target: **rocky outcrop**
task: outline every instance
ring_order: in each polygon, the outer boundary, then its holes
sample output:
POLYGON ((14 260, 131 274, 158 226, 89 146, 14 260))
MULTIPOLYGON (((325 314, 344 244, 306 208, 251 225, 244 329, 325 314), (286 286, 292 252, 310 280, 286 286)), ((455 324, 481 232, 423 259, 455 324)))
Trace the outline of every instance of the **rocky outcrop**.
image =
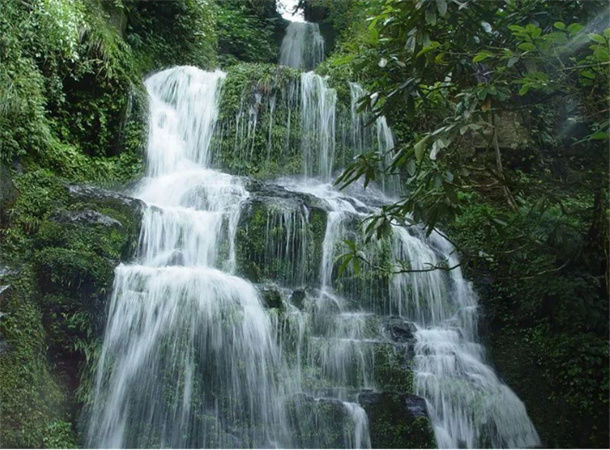
POLYGON ((252 181, 249 185, 251 196, 243 206, 237 228, 235 243, 237 273, 255 283, 271 280, 285 286, 302 286, 306 284, 314 284, 318 277, 322 254, 322 245, 326 224, 326 213, 321 207, 319 199, 309 195, 290 192, 279 186, 252 181))
POLYGON ((402 393, 388 392, 362 392, 359 396, 359 402, 368 415, 372 448, 395 448, 399 449, 412 448, 435 448, 436 444, 432 428, 428 418, 425 400, 414 395, 402 393))
MULTIPOLYGON (((87 395, 89 378, 105 322, 106 302, 112 289, 115 267, 121 262, 132 258, 136 249, 144 204, 140 201, 118 193, 91 186, 70 184, 64 185, 56 178, 48 178, 39 183, 53 193, 37 206, 35 220, 30 219, 28 233, 19 252, 2 255, 11 260, 11 267, 0 266, 0 401, 3 410, 0 419, 0 446, 40 447, 43 439, 60 436, 66 442, 73 438, 70 421, 75 421, 82 398, 75 395, 87 395), (28 430, 28 437, 23 435, 23 429, 28 430), (19 266, 19 274, 11 268, 19 266)), ((19 195, 33 195, 25 188, 19 195)))

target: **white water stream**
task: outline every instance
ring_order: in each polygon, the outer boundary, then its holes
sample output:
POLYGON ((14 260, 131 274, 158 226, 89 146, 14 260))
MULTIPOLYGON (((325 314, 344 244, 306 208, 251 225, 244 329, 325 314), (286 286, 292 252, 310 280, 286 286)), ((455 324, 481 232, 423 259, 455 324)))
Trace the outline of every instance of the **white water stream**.
MULTIPOLYGON (((341 194, 330 185, 335 163, 335 93, 322 78, 310 72, 302 75, 299 89, 304 177, 278 180, 276 187, 315 199, 327 215, 315 290, 305 296, 305 307, 285 297, 286 317, 281 320, 265 309, 255 286, 236 275, 236 233, 244 206, 254 194, 246 189, 246 180, 210 169, 210 144, 217 120, 220 87, 225 76, 223 72, 205 72, 192 67, 177 67, 155 74, 145 82, 150 95, 150 130, 147 154, 148 175, 139 185, 134 195, 146 202, 136 262, 117 267, 102 352, 98 365, 87 443, 90 447, 229 447, 287 447, 332 445, 314 435, 321 419, 318 405, 338 407, 348 419, 340 441, 348 448, 371 447, 366 413, 357 403, 358 391, 380 387, 375 361, 380 348, 395 348, 379 332, 383 317, 398 316, 414 325, 414 391, 427 402, 438 445, 445 448, 474 447, 529 447, 539 445, 539 439, 522 403, 486 363, 477 335, 477 297, 459 270, 399 274, 382 283, 377 280, 359 281, 352 268, 338 279, 336 258, 344 249, 342 242, 362 235, 359 220, 376 211, 376 204, 392 201, 379 191, 354 187, 341 194), (311 426, 313 438, 303 438, 306 426, 311 426), (298 400, 303 392, 313 401, 298 400), (299 432, 293 423, 296 410, 299 432)), ((290 270, 278 282, 288 289, 303 287, 307 280, 310 209, 278 201, 267 217, 266 250, 269 262, 290 260, 290 270)), ((452 247, 436 233, 427 239, 418 227, 392 226, 388 240, 361 246, 370 260, 408 261, 414 270, 445 262, 449 267, 458 263, 452 247)), ((394 143, 386 120, 379 120, 374 134, 365 128, 354 106, 362 89, 352 84, 350 139, 358 154, 372 148, 385 154, 394 143)), ((294 27, 282 45, 305 46, 294 27)), ((234 140, 252 139, 255 125, 234 140)), ((395 193, 392 178, 383 189, 395 193)), ((299 68, 303 63, 284 61, 299 68)))

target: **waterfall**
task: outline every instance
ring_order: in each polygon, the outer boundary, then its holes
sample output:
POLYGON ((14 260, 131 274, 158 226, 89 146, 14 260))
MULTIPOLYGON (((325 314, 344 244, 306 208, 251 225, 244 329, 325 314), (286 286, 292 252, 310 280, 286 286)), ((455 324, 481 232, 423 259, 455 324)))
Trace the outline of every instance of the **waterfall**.
POLYGON ((291 22, 286 29, 286 34, 282 42, 280 50, 279 64, 299 69, 307 70, 311 70, 317 66, 324 58, 324 40, 320 33, 319 25, 315 23, 303 22, 291 22))
POLYGON ((234 262, 233 243, 240 204, 249 196, 239 179, 206 168, 210 136, 214 129, 218 107, 218 88, 224 77, 222 72, 207 73, 191 67, 180 67, 157 73, 147 80, 151 108, 148 153, 148 177, 141 182, 136 195, 149 205, 144 214, 137 262, 117 267, 102 353, 99 361, 88 438, 88 445, 105 448, 126 447, 257 447, 273 445, 282 437, 282 417, 279 393, 272 368, 278 364, 277 348, 272 338, 272 324, 261 305, 257 291, 250 283, 230 274, 234 262))
POLYGON ((330 181, 334 164, 335 136, 335 109, 337 98, 336 91, 328 87, 326 79, 312 72, 306 72, 301 75, 301 150, 303 157, 303 172, 306 177, 318 177, 324 181, 330 181))
MULTIPOLYGON (((224 136, 242 162, 261 158, 269 161, 278 148, 300 155, 301 173, 267 182, 221 173, 212 148, 213 137, 232 128, 217 130, 223 71, 205 72, 193 67, 176 67, 154 74, 146 80, 150 103, 147 175, 132 193, 145 202, 138 250, 133 263, 117 266, 89 415, 86 444, 91 447, 268 448, 371 448, 373 431, 361 398, 363 392, 413 392, 424 399, 439 447, 529 447, 541 444, 522 402, 487 364, 477 331, 477 297, 458 268, 449 271, 425 269, 459 264, 454 248, 437 232, 427 237, 420 227, 390 224, 383 239, 368 241, 364 238, 365 219, 391 201, 399 187, 397 175, 387 174, 377 185, 364 189, 357 182, 340 192, 331 185, 333 173, 338 168, 337 141, 354 155, 374 151, 388 159, 395 142, 384 117, 367 127, 368 116, 355 108, 363 89, 350 83, 351 102, 343 119, 338 121, 337 94, 325 77, 307 71, 284 92, 253 90, 245 93, 233 124, 234 135, 224 136), (366 261, 360 272, 350 265, 339 275, 339 256, 349 250, 345 241, 353 241, 366 261), (273 146, 275 115, 279 109, 287 110, 288 137, 277 132, 282 142, 273 146), (418 272, 387 275, 365 265, 396 269, 402 261, 418 272), (298 141, 290 140, 290 128, 299 126, 298 141)), ((302 33, 313 24, 290 28, 283 45, 305 45, 302 33)))

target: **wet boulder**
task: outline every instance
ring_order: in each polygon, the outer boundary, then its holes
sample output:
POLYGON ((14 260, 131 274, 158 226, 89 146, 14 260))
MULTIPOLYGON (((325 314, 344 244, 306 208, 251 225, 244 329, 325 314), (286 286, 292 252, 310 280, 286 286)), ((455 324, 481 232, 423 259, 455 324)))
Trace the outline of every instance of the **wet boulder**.
POLYGON ((274 308, 279 310, 283 310, 284 306, 280 290, 277 285, 271 284, 259 284, 255 285, 260 295, 260 297, 264 307, 268 309, 274 308))
POLYGON ((378 392, 366 391, 359 394, 358 401, 369 417, 369 425, 372 448, 394 448, 398 449, 419 448, 435 448, 436 444, 432 427, 427 412, 425 400, 415 395, 391 392, 378 392))
POLYGON ((304 394, 296 394, 288 399, 287 404, 288 421, 293 434, 295 444, 297 448, 354 448, 346 446, 356 431, 354 422, 349 410, 342 401, 331 398, 317 398, 304 394))
POLYGON ((414 323, 407 321, 400 317, 392 316, 387 319, 386 326, 386 330, 390 339, 395 342, 400 343, 412 343, 415 339, 414 334, 417 329, 414 323))
POLYGON ((251 197, 243 204, 237 228, 235 239, 236 267, 237 274, 256 283, 273 280, 283 286, 301 286, 307 284, 317 284, 322 255, 322 244, 326 227, 326 212, 310 202, 310 196, 293 193, 279 187, 271 186, 258 182, 256 186, 266 186, 264 191, 259 190, 251 192, 251 197))

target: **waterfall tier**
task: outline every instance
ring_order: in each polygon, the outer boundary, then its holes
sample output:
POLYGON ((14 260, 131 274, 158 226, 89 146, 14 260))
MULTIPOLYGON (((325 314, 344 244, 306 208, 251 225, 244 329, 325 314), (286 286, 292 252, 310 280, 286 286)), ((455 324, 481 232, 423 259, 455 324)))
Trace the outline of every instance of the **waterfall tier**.
POLYGON ((313 70, 324 58, 324 40, 320 33, 318 24, 306 22, 292 22, 287 27, 286 34, 282 42, 280 50, 279 64, 298 69, 305 70, 313 70))
POLYGON ((139 249, 133 264, 117 267, 103 346, 98 365, 87 443, 93 447, 365 448, 384 445, 382 427, 400 426, 407 443, 433 441, 428 415, 439 447, 528 447, 540 442, 521 402, 487 365, 477 335, 477 298, 459 269, 390 275, 380 271, 347 269, 339 276, 339 256, 348 250, 344 241, 353 240, 373 266, 390 267, 407 260, 414 270, 458 262, 454 251, 440 235, 425 236, 420 227, 391 226, 388 236, 375 242, 364 242, 362 220, 388 202, 394 177, 364 191, 357 184, 340 193, 329 183, 340 158, 335 144, 342 141, 352 153, 387 152, 393 145, 391 131, 382 117, 371 131, 354 108, 361 88, 351 84, 351 103, 339 134, 337 124, 337 94, 324 78, 310 72, 302 74, 297 84, 286 83, 284 91, 254 90, 244 94, 229 137, 219 122, 224 72, 204 72, 191 67, 176 67, 153 75, 146 82, 150 98, 150 131, 147 157, 148 173, 133 194, 147 204, 141 229, 139 249), (255 142, 265 142, 268 159, 279 151, 299 155, 298 175, 264 182, 221 172, 213 167, 223 166, 214 146, 228 140, 244 161, 255 154, 255 142), (270 121, 281 108, 288 123, 300 127, 298 139, 275 133, 270 121), (388 423, 380 401, 399 409, 400 424, 388 423), (262 110, 266 112, 266 123, 257 121, 262 110))

